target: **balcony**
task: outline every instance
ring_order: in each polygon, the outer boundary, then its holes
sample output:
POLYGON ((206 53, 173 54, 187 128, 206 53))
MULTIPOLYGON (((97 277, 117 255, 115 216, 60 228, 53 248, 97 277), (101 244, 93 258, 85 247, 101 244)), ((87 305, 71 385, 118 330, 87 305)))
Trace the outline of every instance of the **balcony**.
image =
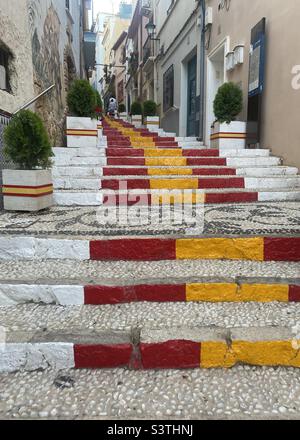
POLYGON ((143 68, 144 72, 149 73, 150 73, 153 68, 155 57, 156 43, 158 42, 151 40, 149 36, 143 48, 143 68))
POLYGON ((130 77, 134 76, 136 74, 139 67, 139 59, 138 52, 133 52, 130 57, 130 58, 128 62, 128 73, 130 77))

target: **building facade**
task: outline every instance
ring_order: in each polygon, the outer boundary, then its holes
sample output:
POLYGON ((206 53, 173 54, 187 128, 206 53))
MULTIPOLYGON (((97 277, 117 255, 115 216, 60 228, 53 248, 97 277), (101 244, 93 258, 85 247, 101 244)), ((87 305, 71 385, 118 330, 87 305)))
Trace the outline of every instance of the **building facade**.
POLYGON ((159 110, 162 126, 165 130, 175 132, 181 136, 199 136, 200 112, 200 62, 201 24, 199 3, 194 1, 170 0, 154 1, 153 5, 154 11, 154 23, 156 27, 156 37, 159 46, 156 54, 154 75, 157 75, 155 96, 159 105, 159 110))
POLYGON ((97 64, 101 64, 100 67, 101 71, 97 75, 101 76, 98 81, 100 85, 98 88, 102 96, 105 107, 106 106, 111 95, 116 95, 116 89, 117 85, 116 80, 116 74, 120 72, 115 71, 114 65, 118 65, 115 61, 115 46, 124 32, 127 32, 130 24, 132 12, 132 4, 122 2, 119 9, 119 13, 106 15, 104 20, 102 33, 97 40, 96 52, 100 55, 97 55, 97 64))
POLYGON ((127 64, 127 79, 126 84, 127 106, 129 112, 131 105, 134 101, 139 101, 141 102, 147 98, 147 84, 145 84, 145 73, 143 69, 145 44, 147 40, 147 35, 146 26, 150 20, 144 14, 144 7, 143 9, 144 1, 142 0, 138 0, 135 4, 134 12, 128 32, 128 38, 126 47, 128 63, 127 64))
POLYGON ((62 145, 63 139, 63 132, 66 110, 66 97, 70 83, 77 77, 85 77, 85 66, 83 48, 83 38, 88 12, 91 7, 91 0, 12 0, 8 2, 4 0, 0 0, 0 109, 11 113, 49 87, 54 84, 54 88, 50 93, 39 99, 33 107, 42 117, 46 125, 53 145, 62 145))
POLYGON ((249 82, 249 55, 251 50, 251 33, 254 27, 265 17, 265 55, 264 84, 261 99, 260 120, 261 124, 260 147, 271 148, 274 154, 283 157, 285 162, 300 167, 299 141, 300 137, 299 111, 300 95, 300 57, 298 44, 299 38, 300 9, 298 0, 290 0, 283 2, 279 0, 252 0, 249 8, 249 0, 227 1, 222 3, 223 7, 219 8, 220 0, 207 0, 206 8, 211 8, 212 18, 212 23, 207 32, 207 81, 206 88, 207 92, 206 103, 206 142, 209 142, 210 125, 213 120, 212 104, 217 87, 224 81, 232 81, 240 85, 243 91, 244 99, 244 107, 240 119, 247 120, 248 112, 248 97, 251 80, 249 82), (242 61, 233 67, 227 64, 227 56, 240 46, 244 47, 244 56, 242 61))

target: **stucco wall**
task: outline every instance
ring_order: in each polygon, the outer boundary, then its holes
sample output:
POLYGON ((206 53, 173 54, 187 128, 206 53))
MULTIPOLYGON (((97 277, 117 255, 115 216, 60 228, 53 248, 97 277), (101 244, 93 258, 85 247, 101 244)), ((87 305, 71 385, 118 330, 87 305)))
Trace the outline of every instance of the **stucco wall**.
MULTIPOLYGON (((199 16, 198 10, 193 14, 197 7, 197 3, 193 1, 177 0, 168 16, 166 10, 170 3, 168 0, 160 0, 156 2, 155 15, 158 21, 158 36, 160 39, 160 45, 164 47, 164 51, 165 55, 161 57, 157 64, 158 85, 157 96, 158 103, 160 104, 160 114, 163 128, 184 136, 186 135, 187 110, 187 79, 186 75, 187 63, 194 55, 200 53, 200 28, 197 24, 197 20, 199 16), (163 111, 163 80, 164 74, 173 63, 174 67, 174 110, 170 110, 164 114, 163 111), (164 20, 158 19, 158 17, 164 17, 164 20)), ((199 93, 199 70, 200 62, 198 56, 197 61, 198 80, 197 81, 197 96, 199 93)))
POLYGON ((219 0, 208 0, 208 6, 213 6, 213 24, 210 50, 217 46, 219 42, 227 36, 230 36, 230 47, 231 51, 237 44, 245 44, 245 63, 240 67, 235 69, 232 73, 228 72, 228 79, 242 84, 244 95, 244 109, 242 117, 246 118, 247 112, 247 96, 250 37, 251 29, 265 16, 267 20, 267 46, 265 86, 262 120, 262 147, 272 148, 274 154, 282 156, 287 164, 293 164, 300 167, 300 127, 299 120, 300 98, 300 90, 294 90, 292 86, 292 67, 300 64, 299 39, 300 11, 299 0, 251 0, 240 0, 236 1, 232 0, 229 11, 224 10, 218 11, 219 0))

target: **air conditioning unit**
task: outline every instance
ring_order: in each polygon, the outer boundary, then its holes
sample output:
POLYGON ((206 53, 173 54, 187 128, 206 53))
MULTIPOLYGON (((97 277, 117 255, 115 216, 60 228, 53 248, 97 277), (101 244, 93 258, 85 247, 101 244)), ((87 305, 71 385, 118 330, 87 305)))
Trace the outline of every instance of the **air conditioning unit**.
POLYGON ((5 90, 7 89, 6 78, 6 70, 4 66, 2 65, 0 65, 0 89, 5 90))
POLYGON ((206 8, 205 17, 205 23, 206 27, 213 24, 213 9, 212 7, 208 7, 206 8))

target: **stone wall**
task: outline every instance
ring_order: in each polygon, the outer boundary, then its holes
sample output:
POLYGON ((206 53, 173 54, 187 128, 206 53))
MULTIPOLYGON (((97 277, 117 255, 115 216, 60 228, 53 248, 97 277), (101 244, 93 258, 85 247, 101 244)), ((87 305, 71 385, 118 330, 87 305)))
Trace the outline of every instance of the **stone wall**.
POLYGON ((0 106, 4 111, 12 112, 53 84, 55 84, 55 88, 48 94, 38 100, 34 107, 44 120, 53 145, 60 146, 64 144, 64 127, 66 111, 66 98, 69 86, 74 78, 82 76, 82 68, 81 45, 82 40, 81 13, 81 0, 70 0, 70 11, 66 10, 64 0, 10 0, 9 4, 6 0, 0 0, 0 42, 11 54, 10 72, 11 82, 11 93, 0 91, 0 106))

